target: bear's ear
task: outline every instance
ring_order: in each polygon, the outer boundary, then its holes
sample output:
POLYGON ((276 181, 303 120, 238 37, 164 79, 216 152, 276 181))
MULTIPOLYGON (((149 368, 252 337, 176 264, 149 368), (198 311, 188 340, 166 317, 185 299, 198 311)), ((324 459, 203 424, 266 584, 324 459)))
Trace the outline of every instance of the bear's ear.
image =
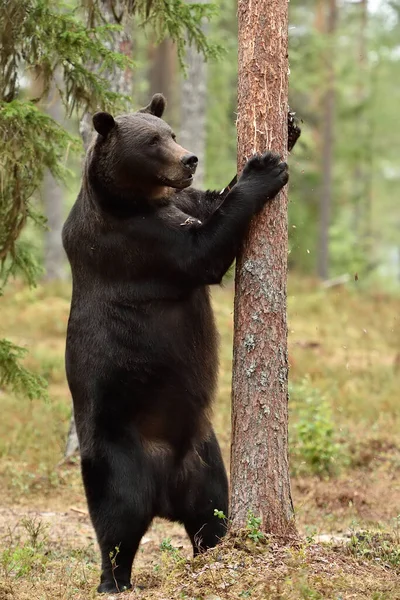
POLYGON ((95 129, 98 133, 106 138, 109 133, 115 126, 115 121, 111 114, 104 112, 98 112, 93 115, 93 125, 95 129))
POLYGON ((166 100, 162 94, 159 93, 154 95, 149 105, 142 109, 137 112, 142 113, 146 113, 151 114, 157 117, 161 118, 164 112, 166 105, 166 100))

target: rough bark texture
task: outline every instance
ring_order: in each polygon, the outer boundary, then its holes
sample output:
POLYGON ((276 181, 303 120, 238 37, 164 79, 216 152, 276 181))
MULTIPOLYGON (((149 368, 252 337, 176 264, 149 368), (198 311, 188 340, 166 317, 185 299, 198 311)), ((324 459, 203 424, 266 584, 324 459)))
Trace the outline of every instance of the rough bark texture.
MULTIPOLYGON (((237 260, 236 275, 232 427, 233 433, 231 460, 231 510, 232 528, 237 529, 245 526, 249 510, 262 518, 263 530, 283 536, 294 531, 293 513, 288 464, 288 371, 286 303, 287 255, 287 189, 284 189, 275 200, 268 204, 262 214, 253 221, 241 253, 237 260)), ((255 151, 275 150, 285 157, 287 153, 288 69, 287 41, 288 33, 287 2, 283 0, 238 0, 239 33, 238 146, 238 172, 242 169, 246 159, 255 151)))
MULTIPOLYGON (((188 46, 186 51, 185 60, 187 70, 186 77, 182 78, 181 93, 181 122, 179 142, 182 146, 195 154, 199 160, 194 182, 194 186, 199 188, 203 187, 204 181, 206 130, 207 74, 207 69, 205 60, 203 55, 196 50, 195 46, 188 46)), ((207 0, 198 0, 198 3, 205 3, 207 0)))
MULTIPOLYGON (((329 230, 331 219, 333 176, 334 123, 335 111, 335 87, 334 56, 332 44, 329 44, 326 52, 325 61, 325 65, 327 81, 326 91, 323 103, 322 144, 322 183, 320 199, 319 246, 318 251, 318 275, 321 279, 325 280, 329 278, 329 230)), ((336 15, 337 11, 336 0, 328 0, 328 12, 326 30, 329 39, 332 40, 336 26, 336 15)))
MULTIPOLYGON (((113 10, 108 0, 102 0, 102 13, 104 18, 107 23, 112 24, 118 23, 124 25, 123 31, 114 32, 113 39, 113 50, 131 56, 132 42, 130 33, 131 29, 128 15, 124 13, 122 5, 119 8, 115 5, 113 10), (116 20, 116 14, 120 15, 120 20, 116 20)), ((109 76, 110 87, 113 91, 127 96, 131 94, 132 80, 132 74, 128 69, 127 71, 110 73, 109 76)), ((67 459, 79 450, 79 444, 73 415, 71 418, 64 456, 67 459)), ((86 151, 90 142, 93 130, 92 123, 92 115, 89 113, 85 113, 82 118, 80 124, 79 129, 86 151)), ((95 71, 101 66, 97 65, 93 65, 93 70, 95 71)))

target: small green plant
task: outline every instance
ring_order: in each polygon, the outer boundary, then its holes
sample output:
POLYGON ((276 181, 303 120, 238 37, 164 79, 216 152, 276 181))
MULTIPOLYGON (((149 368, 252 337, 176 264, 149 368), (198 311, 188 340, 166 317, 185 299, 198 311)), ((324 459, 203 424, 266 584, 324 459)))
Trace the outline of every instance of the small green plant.
POLYGON ((112 571, 114 582, 119 593, 125 590, 127 588, 123 587, 121 590, 118 584, 115 576, 115 572, 118 567, 117 560, 118 555, 120 552, 120 546, 115 546, 115 547, 114 551, 110 551, 109 556, 111 564, 112 571))
POLYGON ((317 528, 314 526, 306 526, 305 528, 306 538, 306 542, 309 544, 313 544, 315 541, 315 537, 317 533, 317 528))
POLYGON ((19 578, 29 575, 32 570, 44 571, 46 564, 50 557, 50 553, 45 549, 46 541, 43 523, 34 519, 22 519, 21 524, 28 535, 28 540, 21 544, 20 540, 15 541, 11 539, 9 547, 0 553, 0 567, 4 575, 19 578))
POLYGON ((222 520, 227 518, 223 511, 216 509, 214 509, 214 516, 215 516, 222 520))
POLYGON ((330 405, 319 390, 312 387, 309 379, 305 379, 300 385, 290 385, 291 404, 293 416, 290 429, 291 441, 290 445, 292 466, 295 474, 310 473, 322 477, 334 474, 337 470, 344 457, 343 450, 338 442, 338 437, 335 430, 335 426, 330 405))
POLYGON ((47 557, 27 544, 21 547, 9 548, 2 552, 0 556, 0 562, 3 572, 8 576, 12 576, 16 578, 20 578, 28 575, 34 568, 37 570, 44 570, 47 557))
POLYGON ((247 537, 256 543, 265 538, 264 533, 260 530, 261 522, 261 518, 257 517, 249 510, 247 521, 246 528, 248 532, 247 537))
POLYGON ((181 556, 179 551, 177 547, 176 549, 171 543, 171 538, 166 538, 164 539, 163 539, 160 545, 160 549, 161 551, 166 553, 169 555, 177 562, 181 560, 181 556))
POLYGON ((365 531, 352 532, 352 534, 349 545, 347 547, 349 553, 353 556, 373 561, 394 569, 400 573, 400 541, 396 535, 392 535, 388 533, 365 531))

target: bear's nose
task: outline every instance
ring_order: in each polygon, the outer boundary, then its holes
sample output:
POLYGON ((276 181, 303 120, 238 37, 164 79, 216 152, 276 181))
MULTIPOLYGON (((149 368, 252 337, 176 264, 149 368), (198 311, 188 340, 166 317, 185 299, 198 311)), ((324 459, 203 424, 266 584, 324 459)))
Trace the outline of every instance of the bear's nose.
POLYGON ((189 154, 185 154, 181 159, 181 163, 182 162, 184 166, 194 171, 196 169, 198 162, 198 157, 191 153, 187 153, 189 154))

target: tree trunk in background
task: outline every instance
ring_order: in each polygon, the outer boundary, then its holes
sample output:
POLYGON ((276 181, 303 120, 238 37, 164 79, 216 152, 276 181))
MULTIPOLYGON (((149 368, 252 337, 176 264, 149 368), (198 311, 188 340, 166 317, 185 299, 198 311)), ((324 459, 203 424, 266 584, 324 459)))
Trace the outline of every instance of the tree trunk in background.
MULTIPOLYGON (((128 17, 121 9, 116 13, 112 11, 108 0, 101 0, 102 13, 107 23, 111 24, 116 23, 124 25, 123 31, 114 32, 113 39, 113 50, 130 56, 132 48, 131 35, 131 24, 128 17), (121 14, 120 20, 116 21, 115 14, 121 14)), ((111 90, 118 93, 129 96, 131 92, 132 73, 128 71, 111 73, 108 75, 111 90)), ((67 459, 79 450, 79 444, 74 419, 72 415, 64 455, 67 459)), ((93 130, 92 123, 92 115, 86 112, 81 121, 79 129, 86 151, 91 139, 93 130)), ((92 70, 96 70, 96 65, 92 70)))
MULTIPOLYGON (((126 55, 131 56, 132 52, 132 44, 131 35, 132 25, 128 15, 124 12, 122 2, 119 8, 118 3, 114 3, 114 9, 113 11, 108 0, 100 0, 102 16, 108 24, 118 24, 124 26, 121 31, 114 32, 113 39, 112 50, 126 55), (120 15, 117 21, 116 15, 120 15)), ((114 92, 129 96, 132 88, 132 72, 128 69, 124 72, 118 69, 114 72, 106 75, 109 81, 110 89, 114 92)), ((92 123, 92 115, 86 112, 80 123, 80 133, 86 150, 90 142, 93 130, 92 123)), ((94 64, 93 71, 96 71, 98 67, 94 64)))
MULTIPOLYGON (((288 375, 286 297, 288 240, 287 239, 287 188, 251 223, 248 235, 237 261, 236 274, 232 426, 231 479, 231 510, 232 528, 237 529, 245 527, 249 511, 262 518, 263 531, 283 535, 295 532, 288 465, 288 375)), ((239 35, 238 138, 238 172, 242 169, 247 157, 255 151, 270 149, 277 151, 283 156, 287 155, 288 57, 288 6, 286 0, 251 0, 238 0, 239 35)))
MULTIPOLYGON (((186 77, 182 79, 181 90, 181 110, 180 114, 181 118, 181 123, 179 141, 180 144, 198 157, 199 161, 194 181, 194 186, 201 188, 204 183, 206 128, 207 72, 206 63, 202 54, 199 53, 194 46, 187 46, 185 61, 187 70, 186 77)), ((204 3, 209 0, 199 0, 200 3, 204 3)))
POLYGON ((324 280, 329 279, 329 231, 331 219, 331 215, 333 188, 332 184, 334 139, 335 97, 335 82, 333 37, 335 32, 337 11, 336 0, 328 0, 328 12, 326 30, 329 42, 327 50, 325 53, 325 65, 327 82, 323 105, 322 138, 322 180, 320 204, 319 241, 317 270, 319 277, 324 280))
POLYGON ((360 24, 358 46, 358 83, 356 89, 356 96, 358 104, 357 135, 360 148, 360 157, 354 172, 354 187, 355 193, 354 216, 354 225, 357 236, 357 242, 361 247, 367 262, 367 270, 371 264, 371 213, 372 195, 371 180, 373 153, 373 134, 368 102, 370 95, 371 83, 368 65, 367 48, 368 8, 367 0, 360 0, 359 4, 360 16, 360 24))
MULTIPOLYGON (((64 279, 66 276, 66 259, 62 244, 61 233, 64 220, 64 190, 54 178, 49 171, 46 171, 43 184, 42 195, 43 211, 47 219, 47 229, 44 234, 44 264, 45 270, 44 279, 49 281, 64 279)), ((45 107, 46 112, 57 122, 61 123, 64 115, 61 100, 57 89, 54 84, 50 91, 45 107)))
POLYGON ((151 43, 149 47, 149 98, 156 93, 162 93, 167 100, 167 106, 164 118, 166 119, 173 128, 177 128, 179 121, 178 100, 177 65, 177 53, 175 44, 170 39, 165 39, 157 46, 151 43))

